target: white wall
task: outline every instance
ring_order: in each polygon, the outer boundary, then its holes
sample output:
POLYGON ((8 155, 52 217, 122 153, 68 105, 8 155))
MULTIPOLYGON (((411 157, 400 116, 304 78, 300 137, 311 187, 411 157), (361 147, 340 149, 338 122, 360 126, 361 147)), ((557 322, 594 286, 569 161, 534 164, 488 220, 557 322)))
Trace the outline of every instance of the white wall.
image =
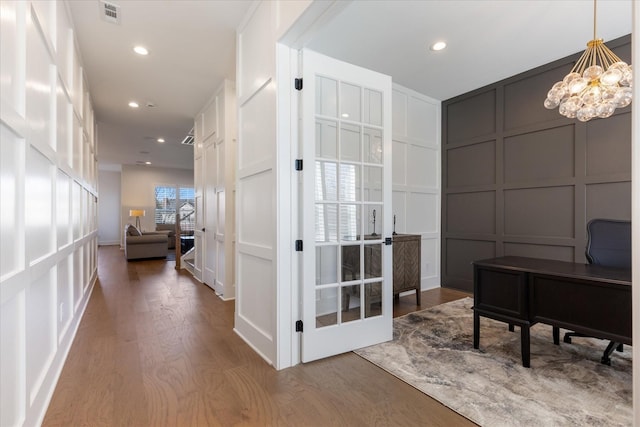
POLYGON ((121 240, 120 215, 121 197, 121 172, 117 171, 99 170, 98 177, 100 196, 98 200, 98 245, 119 245, 121 240))
POLYGON ((93 113, 68 10, 64 2, 1 0, 0 51, 0 198, 0 426, 40 425, 96 279, 97 234, 96 147, 93 113))
POLYGON ((291 290, 291 256, 284 248, 292 247, 292 241, 287 239, 291 231, 291 224, 286 224, 284 230, 279 220, 285 209, 290 214, 291 206, 287 204, 291 197, 290 187, 279 178, 291 175, 292 166, 290 162, 279 164, 280 152, 291 153, 290 141, 278 133, 277 125, 276 56, 276 42, 311 2, 267 1, 255 3, 238 29, 237 45, 236 89, 238 104, 238 133, 236 191, 236 294, 235 331, 265 359, 279 369, 291 365, 291 357, 283 354, 278 347, 281 340, 287 340, 291 325, 282 326, 278 317, 283 310, 292 310, 285 294, 291 290), (286 265, 286 271, 280 265, 286 265))
POLYGON ((441 102, 394 83, 392 113, 393 117, 393 151, 392 155, 393 193, 393 212, 396 216, 396 232, 401 233, 420 234, 422 238, 421 253, 421 286, 423 290, 440 287, 440 267, 441 167, 440 134, 441 130, 441 102))
POLYGON ((140 218, 141 228, 145 231, 155 231, 155 186, 171 186, 194 187, 194 170, 159 168, 148 166, 136 166, 122 165, 121 183, 120 234, 122 240, 124 225, 128 223, 135 224, 135 218, 129 217, 129 209, 145 209, 145 216, 140 218))

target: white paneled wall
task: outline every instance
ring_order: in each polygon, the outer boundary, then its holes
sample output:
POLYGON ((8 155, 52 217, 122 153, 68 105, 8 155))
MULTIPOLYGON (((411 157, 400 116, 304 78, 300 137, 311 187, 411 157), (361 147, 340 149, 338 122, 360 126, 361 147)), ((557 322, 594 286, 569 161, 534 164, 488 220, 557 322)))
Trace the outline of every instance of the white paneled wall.
POLYGON ((441 214, 440 201, 441 190, 440 171, 440 145, 441 111, 440 102, 394 83, 393 90, 393 150, 392 154, 393 212, 396 217, 396 232, 401 233, 420 234, 422 238, 421 257, 421 286, 423 290, 440 286, 440 218, 441 214))
POLYGON ((42 420, 96 278, 97 235, 96 224, 97 209, 96 148, 93 113, 74 36, 65 2, 1 0, 0 5, 0 40, 1 46, 0 69, 0 250, 0 426, 38 425, 42 420))
MULTIPOLYGON (((236 296, 235 331, 265 359, 279 369, 298 363, 290 355, 299 353, 291 345, 293 319, 289 316, 295 308, 290 296, 292 292, 292 224, 280 222, 293 210, 291 204, 292 190, 290 181, 293 173, 292 162, 287 159, 291 154, 290 129, 291 123, 289 115, 280 119, 286 125, 278 126, 276 110, 283 107, 277 97, 289 91, 281 87, 277 89, 276 43, 312 2, 305 0, 295 2, 277 0, 254 3, 238 30, 237 45, 236 89, 238 106, 238 135, 236 189, 236 296)), ((283 81, 293 84, 289 70, 278 70, 284 75, 283 81)), ((284 104, 291 101, 284 95, 284 104)))
POLYGON ((276 240, 275 225, 276 216, 275 201, 276 187, 275 170, 276 144, 275 119, 276 97, 274 84, 275 64, 275 42, 272 38, 273 9, 271 2, 260 2, 251 12, 249 19, 238 31, 237 48, 238 67, 237 72, 238 124, 239 128, 237 186, 237 249, 235 330, 247 341, 269 362, 274 363, 276 356, 276 291, 275 282, 276 240))

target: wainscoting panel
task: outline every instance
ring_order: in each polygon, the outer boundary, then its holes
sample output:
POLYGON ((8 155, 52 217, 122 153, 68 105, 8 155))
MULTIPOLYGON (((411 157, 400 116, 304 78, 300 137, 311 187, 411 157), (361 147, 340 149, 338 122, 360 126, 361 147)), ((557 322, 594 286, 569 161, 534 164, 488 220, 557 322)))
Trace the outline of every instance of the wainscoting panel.
POLYGON ((554 83, 562 79, 562 77, 569 73, 573 65, 572 63, 562 63, 557 66, 542 70, 524 79, 516 79, 510 83, 504 84, 504 130, 520 128, 528 125, 555 121, 559 116, 557 110, 548 110, 545 108, 539 108, 542 104, 548 91, 554 83))
POLYGON ((447 150, 447 163, 443 169, 447 171, 447 177, 448 188, 494 184, 496 179, 496 144, 495 140, 491 140, 485 142, 453 148, 447 150))
POLYGON ((496 243, 492 241, 453 239, 447 239, 445 243, 445 251, 443 255, 444 269, 443 275, 460 280, 473 281, 473 269, 469 267, 474 260, 485 259, 496 257, 496 243))
POLYGON ((503 194, 504 200, 504 235, 534 237, 561 237, 570 238, 574 237, 574 186, 561 186, 559 187, 550 187, 515 189, 505 190, 503 194))
POLYGON ((504 138, 504 182, 509 184, 519 182, 535 182, 547 179, 560 178, 572 178, 574 174, 575 153, 574 140, 574 127, 570 125, 522 134, 504 138))
POLYGON ((628 124, 630 121, 630 112, 613 116, 606 120, 594 120, 587 123, 586 148, 586 175, 590 177, 595 176, 617 174, 631 174, 631 168, 631 128, 628 124))
POLYGON ((447 118, 445 126, 447 138, 444 145, 450 144, 467 140, 478 136, 493 134, 496 130, 496 93, 495 89, 490 89, 483 92, 479 92, 472 96, 466 97, 454 103, 443 104, 443 113, 447 118))
MULTIPOLYGON (((473 291, 472 261, 495 256, 514 255, 579 262, 585 262, 586 224, 592 218, 631 219, 631 107, 618 110, 609 119, 595 119, 585 123, 563 117, 557 111, 544 109, 543 102, 550 87, 570 71, 580 54, 573 55, 443 102, 442 141, 442 286, 473 291)), ((630 35, 606 43, 624 61, 630 62, 630 35)))
POLYGON ((586 221, 596 218, 629 219, 631 214, 631 181, 624 181, 622 182, 616 182, 593 184, 586 185, 586 221))
POLYGON ((561 246, 543 245, 523 243, 518 243, 504 242, 504 256, 520 256, 538 258, 548 258, 553 257, 553 259, 570 262, 573 262, 574 256, 574 246, 561 246))
POLYGON ((488 191, 486 192, 454 193, 447 196, 447 210, 450 214, 447 224, 447 231, 454 233, 470 233, 495 234, 495 220, 496 216, 495 191, 488 191), (466 208, 473 205, 473 209, 466 208))
POLYGON ((392 202, 392 211, 396 219, 395 230, 399 233, 420 234, 422 238, 421 251, 421 286, 423 290, 440 286, 440 257, 439 250, 433 250, 440 246, 440 201, 441 197, 440 173, 440 102, 394 83, 393 88, 393 104, 392 181, 393 185, 392 202))

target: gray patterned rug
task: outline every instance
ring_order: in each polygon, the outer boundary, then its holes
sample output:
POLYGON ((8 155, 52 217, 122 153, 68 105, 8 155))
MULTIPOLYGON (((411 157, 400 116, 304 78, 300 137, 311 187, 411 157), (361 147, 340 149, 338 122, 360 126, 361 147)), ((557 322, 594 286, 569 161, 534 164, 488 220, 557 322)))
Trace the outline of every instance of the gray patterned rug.
POLYGON ((607 341, 587 338, 574 338, 572 344, 553 345, 551 326, 538 324, 531 328, 531 368, 521 367, 520 331, 509 332, 506 324, 481 317, 480 350, 474 350, 472 343, 473 324, 472 311, 473 299, 466 298, 394 319, 394 340, 354 352, 478 424, 489 426, 630 426, 632 422, 632 373, 631 348, 626 345, 623 353, 613 352, 611 366, 602 365, 599 361, 607 341))

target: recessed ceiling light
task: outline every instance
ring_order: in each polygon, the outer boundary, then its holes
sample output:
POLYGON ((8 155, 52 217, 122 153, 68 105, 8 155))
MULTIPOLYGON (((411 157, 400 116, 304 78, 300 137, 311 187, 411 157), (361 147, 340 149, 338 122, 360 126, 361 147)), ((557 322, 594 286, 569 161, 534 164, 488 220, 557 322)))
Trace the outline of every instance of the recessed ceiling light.
POLYGON ((139 106, 140 105, 136 102, 134 101, 130 101, 132 102, 129 102, 128 106, 132 108, 138 108, 139 106))
POLYGON ((345 118, 349 118, 349 114, 347 113, 343 113, 342 112, 341 117, 345 118))
POLYGON ((135 53, 139 54, 140 55, 148 55, 149 52, 148 51, 145 47, 141 46, 135 46, 133 49, 135 53))
POLYGON ((153 164, 149 161, 146 161, 145 163, 146 165, 150 165, 153 164))
POLYGON ((438 41, 430 46, 430 49, 433 51, 439 51, 445 49, 447 45, 446 42, 442 41, 438 41))
POLYGON ((157 141, 159 143, 164 143, 165 141, 165 139, 163 138, 158 138, 157 141))

